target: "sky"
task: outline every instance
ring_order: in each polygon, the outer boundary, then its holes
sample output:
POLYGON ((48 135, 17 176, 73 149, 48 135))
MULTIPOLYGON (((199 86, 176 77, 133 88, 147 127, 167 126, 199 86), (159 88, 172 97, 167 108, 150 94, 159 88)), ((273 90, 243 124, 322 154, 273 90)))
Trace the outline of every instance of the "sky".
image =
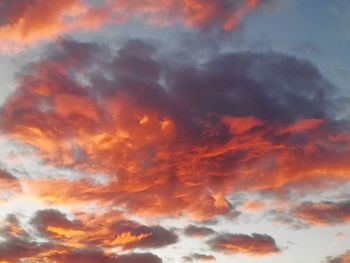
POLYGON ((350 263, 350 258, 350 18, 350 2, 345 0, 43 0, 0 0, 0 263, 180 263, 185 262, 254 263, 350 263))

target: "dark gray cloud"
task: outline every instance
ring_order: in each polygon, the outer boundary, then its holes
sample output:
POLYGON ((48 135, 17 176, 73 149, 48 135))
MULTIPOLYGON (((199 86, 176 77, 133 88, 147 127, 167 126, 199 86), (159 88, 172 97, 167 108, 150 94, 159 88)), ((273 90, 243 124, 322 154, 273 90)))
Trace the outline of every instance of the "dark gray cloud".
POLYGON ((74 230, 84 229, 83 223, 77 220, 68 220, 67 215, 57 210, 53 209, 47 209, 45 210, 41 210, 37 211, 31 220, 31 224, 42 234, 48 237, 55 237, 54 233, 50 232, 50 230, 48 230, 48 227, 56 227, 61 229, 74 230))
POLYGON ((40 243, 28 240, 29 239, 14 237, 9 237, 4 241, 0 242, 0 260, 12 262, 19 262, 20 259, 36 256, 40 253, 51 249, 54 245, 47 243, 40 243))
POLYGON ((133 254, 128 254, 119 256, 116 260, 116 263, 161 263, 163 262, 162 259, 155 255, 151 253, 131 253, 133 254))
POLYGON ((65 253, 53 253, 50 255, 50 259, 60 263, 162 263, 161 258, 151 253, 133 253, 122 255, 116 256, 118 255, 108 254, 104 253, 103 251, 96 248, 86 248, 84 249, 78 249, 66 251, 65 253))
POLYGON ((208 227, 192 225, 188 225, 184 230, 185 235, 192 237, 203 237, 208 236, 215 233, 216 232, 212 229, 208 227))

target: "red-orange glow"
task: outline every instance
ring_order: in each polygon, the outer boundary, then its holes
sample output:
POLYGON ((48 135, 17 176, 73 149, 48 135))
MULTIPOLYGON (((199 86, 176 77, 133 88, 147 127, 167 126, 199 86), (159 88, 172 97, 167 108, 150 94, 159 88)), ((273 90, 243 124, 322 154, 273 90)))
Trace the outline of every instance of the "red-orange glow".
POLYGON ((19 7, 6 11, 5 23, 0 26, 0 51, 8 53, 18 52, 28 45, 32 45, 42 40, 53 39, 58 36, 65 33, 82 29, 85 30, 93 30, 99 28, 105 24, 110 23, 118 24, 130 18, 137 17, 145 19, 148 24, 167 25, 178 22, 191 27, 204 27, 213 26, 221 28, 225 30, 232 30, 237 24, 246 14, 257 6, 258 1, 248 0, 243 1, 238 7, 234 5, 228 6, 221 0, 210 1, 194 0, 173 0, 141 1, 109 0, 101 1, 102 7, 93 7, 80 0, 53 0, 51 1, 39 0, 34 2, 29 1, 19 7))
POLYGON ((138 235, 134 235, 130 232, 127 232, 117 235, 117 237, 110 242, 108 242, 108 245, 118 245, 122 246, 126 245, 140 241, 149 236, 153 234, 150 233, 146 234, 143 233, 138 235))
POLYGON ((78 230, 71 229, 67 229, 59 227, 51 226, 49 226, 45 229, 48 231, 60 236, 68 237, 72 237, 82 235, 86 232, 78 230))
POLYGON ((325 121, 322 119, 305 119, 307 120, 302 120, 287 127, 283 129, 283 132, 292 132, 290 133, 296 132, 300 132, 307 131, 307 130, 315 128, 323 123, 325 121))
POLYGON ((245 202, 243 208, 249 210, 261 210, 265 208, 266 206, 266 205, 263 201, 255 200, 249 200, 245 202))
MULTIPOLYGON (((18 18, 11 23, 0 26, 0 48, 4 51, 13 52, 25 45, 37 42, 38 40, 51 38, 55 37, 59 34, 67 31, 72 27, 76 27, 76 19, 86 12, 86 7, 78 0, 60 0, 46 1, 40 0, 33 4, 29 3, 24 9, 23 14, 18 14, 18 18), (69 19, 74 19, 73 21, 69 22, 69 19)), ((88 24, 84 26, 90 26, 88 24)))
POLYGON ((251 256, 265 256, 278 253, 282 251, 277 247, 273 238, 267 235, 257 234, 252 234, 252 236, 247 235, 243 234, 223 234, 211 240, 210 243, 212 247, 220 251, 220 250, 230 254, 242 253, 251 256))

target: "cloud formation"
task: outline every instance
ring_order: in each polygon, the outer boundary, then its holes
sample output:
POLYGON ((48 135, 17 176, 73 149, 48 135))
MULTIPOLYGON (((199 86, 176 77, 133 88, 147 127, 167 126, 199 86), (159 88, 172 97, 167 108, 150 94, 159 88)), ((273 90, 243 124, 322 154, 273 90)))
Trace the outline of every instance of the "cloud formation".
POLYGON ((130 251, 136 248, 143 249, 154 249, 164 247, 175 243, 179 240, 174 233, 158 225, 152 226, 148 226, 132 221, 121 218, 121 213, 112 211, 104 214, 78 213, 72 217, 65 214, 58 210, 52 209, 38 210, 33 216, 26 228, 22 227, 23 223, 14 215, 8 215, 1 229, 1 237, 5 240, 0 242, 0 260, 12 262, 19 262, 19 260, 26 260, 29 262, 47 262, 45 261, 62 263, 71 262, 104 262, 102 263, 141 262, 158 263, 163 261, 158 257, 150 253, 134 253, 130 251), (111 248, 120 248, 120 251, 129 251, 129 254, 123 254, 111 253, 111 248), (40 241, 34 241, 40 236, 40 241))
POLYGON ((117 24, 133 18, 144 20, 149 24, 155 24, 164 26, 176 23, 196 28, 220 28, 224 30, 232 30, 243 17, 247 15, 250 11, 260 4, 260 0, 241 0, 237 1, 219 0, 212 1, 192 0, 123 1, 115 0, 104 0, 94 3, 82 0, 54 0, 50 1, 40 0, 31 0, 27 1, 15 0, 2 0, 0 4, 0 51, 11 53, 20 51, 23 47, 35 44, 42 40, 53 39, 60 35, 80 30, 93 30, 99 28, 108 23, 117 24))
POLYGON ((63 33, 82 28, 88 29, 100 26, 106 18, 104 12, 98 9, 94 10, 90 9, 83 1, 77 0, 54 0, 50 1, 40 0, 31 0, 27 1, 15 0, 5 0, 0 2, 0 14, 1 18, 0 25, 0 51, 12 53, 19 51, 24 47, 38 42, 42 40, 52 39, 63 33))
POLYGON ((216 262, 216 258, 214 256, 210 255, 195 253, 196 254, 191 254, 193 255, 183 257, 184 261, 187 262, 216 262))
POLYGON ((216 251, 221 251, 225 253, 231 254, 235 254, 239 253, 251 256, 265 256, 281 252, 281 250, 276 244, 275 240, 270 236, 265 234, 261 234, 253 233, 252 235, 240 234, 232 234, 226 233, 224 234, 220 234, 216 237, 210 240, 209 243, 212 249, 216 251))
POLYGON ((162 263, 162 260, 157 256, 150 253, 133 253, 124 255, 116 256, 105 254, 99 250, 81 249, 83 250, 73 250, 68 253, 60 254, 54 254, 49 258, 56 261, 54 262, 65 263, 123 263, 162 263))
POLYGON ((125 250, 129 250, 135 248, 159 248, 176 243, 178 239, 174 233, 158 225, 152 226, 146 226, 134 221, 122 219, 119 213, 112 213, 99 215, 96 219, 88 215, 80 215, 81 218, 84 219, 85 223, 78 219, 73 220, 69 220, 66 215, 57 210, 42 210, 37 212, 31 221, 31 223, 40 234, 50 239, 63 244, 70 244, 74 246, 92 245, 102 247, 119 247, 125 250))
POLYGON ((215 233, 216 232, 212 229, 208 227, 199 226, 193 225, 188 225, 185 229, 184 231, 185 235, 192 237, 196 237, 201 238, 207 236, 208 236, 215 233))
POLYGON ((350 169, 348 132, 349 122, 336 119, 335 103, 337 94, 335 89, 310 62, 278 53, 260 54, 241 52, 218 55, 200 65, 195 62, 182 64, 174 59, 172 66, 158 56, 157 47, 138 40, 129 41, 117 51, 106 49, 92 43, 83 43, 62 39, 55 50, 40 61, 30 64, 19 77, 17 90, 2 108, 0 119, 2 130, 6 135, 34 147, 41 158, 51 165, 67 167, 82 172, 104 174, 108 179, 106 183, 92 182, 86 179, 72 181, 64 179, 25 180, 28 188, 43 199, 52 202, 97 202, 122 206, 129 212, 141 215, 181 215, 186 211, 191 218, 198 220, 207 220, 219 215, 227 215, 235 210, 226 197, 236 189, 251 191, 267 190, 279 192, 302 188, 305 184, 330 177, 339 182, 348 178, 350 169))
MULTIPOLYGON (((259 260, 266 256, 279 256, 283 262, 291 253, 283 254, 285 246, 291 249, 299 245, 296 239, 304 228, 323 226, 333 239, 328 250, 334 250, 346 236, 346 226, 350 221, 349 185, 350 171, 350 133, 349 98, 308 59, 272 51, 256 52, 255 45, 237 26, 256 9, 263 7, 276 8, 279 0, 38 0, 0 0, 0 52, 15 53, 30 47, 24 55, 34 61, 18 68, 13 80, 15 86, 0 108, 1 157, 0 172, 0 262, 111 263, 162 263, 161 254, 167 262, 213 262, 248 256, 247 261, 259 260), (115 31, 128 32, 142 24, 138 29, 144 35, 156 33, 156 40, 129 39, 112 45, 101 43, 100 38, 114 39, 115 31), (255 233, 262 225, 272 223, 277 227, 291 227, 299 232, 291 237, 281 237, 286 231, 274 231, 274 235, 255 233), (251 234, 230 232, 237 226, 249 230, 251 234), (95 37, 95 42, 82 42, 95 37), (81 33, 96 30, 97 34, 81 33), (32 52, 35 47, 43 50, 32 52)), ((324 257, 326 263, 348 262, 348 250, 340 256, 324 257)), ((21 62, 22 56, 5 58, 15 64, 21 62)), ((289 52, 307 55, 300 50, 285 48, 289 52)), ((260 13, 257 21, 263 21, 269 13, 260 13)))
POLYGON ((310 202, 306 202, 302 204, 298 207, 292 212, 293 216, 294 216, 303 220, 310 224, 315 225, 330 225, 346 223, 350 222, 350 201, 335 202, 327 201, 316 203, 310 202))
POLYGON ((10 198, 15 196, 21 192, 22 188, 20 183, 18 179, 8 172, 0 168, 0 202, 5 202, 10 198))

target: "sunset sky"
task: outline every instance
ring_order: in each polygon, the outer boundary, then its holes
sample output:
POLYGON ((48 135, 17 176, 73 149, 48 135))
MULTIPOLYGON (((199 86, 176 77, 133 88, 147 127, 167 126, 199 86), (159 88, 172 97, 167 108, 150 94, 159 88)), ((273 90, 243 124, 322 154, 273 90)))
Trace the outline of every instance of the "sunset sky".
POLYGON ((234 263, 350 263, 350 1, 346 0, 0 0, 0 263, 168 263, 206 262, 234 263))

